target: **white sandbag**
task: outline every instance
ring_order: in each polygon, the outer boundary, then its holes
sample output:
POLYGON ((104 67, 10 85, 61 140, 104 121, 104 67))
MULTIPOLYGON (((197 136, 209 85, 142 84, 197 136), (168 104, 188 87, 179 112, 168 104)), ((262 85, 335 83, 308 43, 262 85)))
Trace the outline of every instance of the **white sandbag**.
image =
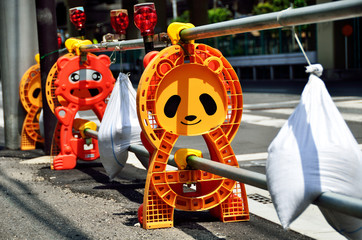
MULTIPOLYGON (((362 199, 362 153, 355 139, 331 98, 322 80, 311 74, 308 82, 303 91, 300 102, 293 113, 268 148, 268 157, 266 167, 268 188, 281 223, 285 229, 322 193, 330 191, 357 198, 362 199)), ((362 239, 362 220, 335 212, 331 210, 321 209, 329 224, 346 237, 354 239, 362 239)))
POLYGON ((128 158, 128 148, 130 144, 141 144, 140 135, 141 129, 138 122, 136 106, 136 92, 129 79, 128 74, 120 73, 116 82, 108 103, 99 129, 98 138, 98 142, 101 161, 110 179, 115 178, 121 171, 125 165, 128 158))

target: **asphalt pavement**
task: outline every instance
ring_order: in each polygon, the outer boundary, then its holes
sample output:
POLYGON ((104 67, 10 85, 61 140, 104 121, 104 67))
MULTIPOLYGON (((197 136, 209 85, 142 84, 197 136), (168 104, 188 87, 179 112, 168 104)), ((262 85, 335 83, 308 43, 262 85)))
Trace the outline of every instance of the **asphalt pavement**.
MULTIPOLYGON (((175 211, 174 228, 147 230, 143 229, 138 223, 137 214, 138 207, 143 201, 143 191, 146 175, 146 170, 134 164, 127 164, 121 175, 113 181, 109 180, 101 164, 98 160, 91 162, 85 162, 79 161, 75 169, 63 171, 54 171, 50 169, 49 157, 44 155, 41 149, 26 151, 1 149, 0 154, 0 200, 1 204, 0 221, 0 239, 186 239, 313 239, 304 234, 289 230, 283 230, 280 225, 252 212, 261 212, 265 208, 251 209, 252 214, 249 222, 224 223, 220 222, 206 211, 198 212, 191 212, 175 211)), ((305 82, 299 82, 288 86, 289 82, 282 82, 274 85, 269 82, 260 84, 249 82, 243 84, 245 109, 254 110, 255 116, 268 113, 262 110, 279 107, 292 108, 297 104, 305 82)), ((278 131, 278 126, 271 126, 248 123, 248 112, 246 111, 245 122, 241 127, 233 144, 234 151, 239 155, 246 154, 264 154, 268 145, 278 131)), ((343 88, 343 84, 331 82, 330 93, 336 97, 343 96, 344 101, 355 99, 361 99, 362 89, 360 83, 354 83, 343 88)), ((251 161, 249 157, 242 167, 259 172, 265 172, 265 159, 251 161)), ((362 143, 362 134, 360 128, 360 122, 352 121, 349 124, 359 143, 362 143)), ((206 146, 196 139, 193 147, 202 150, 206 146)), ((273 121, 277 118, 282 118, 280 113, 273 115, 273 121)), ((270 204, 270 199, 264 196, 264 204, 270 204)), ((180 139, 180 145, 187 144, 187 140, 180 139)), ((250 203, 255 200, 254 196, 249 195, 250 203)), ((283 121, 288 117, 284 113, 283 121)), ((321 237, 316 239, 329 239, 321 237)))
POLYGON ((250 222, 224 223, 220 222, 206 211, 200 212, 191 212, 175 211, 174 228, 147 230, 141 228, 137 219, 137 210, 143 199, 143 190, 145 182, 145 172, 131 165, 127 165, 121 176, 110 183, 102 166, 98 161, 90 163, 79 163, 75 169, 66 171, 51 171, 48 163, 35 164, 28 160, 43 154, 38 151, 29 151, 25 154, 18 154, 13 151, 3 150, 0 153, 0 198, 2 209, 0 216, 0 225, 1 239, 186 239, 290 239, 311 239, 292 231, 286 231, 280 226, 252 214, 250 222), (144 176, 140 180, 139 176, 144 176))

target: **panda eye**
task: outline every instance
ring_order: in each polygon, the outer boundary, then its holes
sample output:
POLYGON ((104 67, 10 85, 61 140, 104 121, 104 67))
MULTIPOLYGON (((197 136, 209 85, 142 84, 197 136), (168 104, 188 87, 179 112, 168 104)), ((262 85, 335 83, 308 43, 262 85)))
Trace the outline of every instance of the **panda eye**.
POLYGON ((213 98, 208 94, 204 93, 205 94, 201 94, 199 98, 207 114, 210 116, 216 113, 217 109, 217 106, 213 98))
POLYGON ((92 75, 92 79, 96 81, 99 81, 101 78, 102 77, 100 73, 98 72, 94 72, 92 75))
POLYGON ((165 105, 164 110, 165 115, 169 118, 173 118, 175 115, 177 111, 177 109, 180 103, 181 99, 181 97, 177 95, 172 95, 167 101, 165 105))
POLYGON ((70 80, 74 82, 76 82, 80 80, 80 75, 77 73, 72 73, 70 76, 70 80))

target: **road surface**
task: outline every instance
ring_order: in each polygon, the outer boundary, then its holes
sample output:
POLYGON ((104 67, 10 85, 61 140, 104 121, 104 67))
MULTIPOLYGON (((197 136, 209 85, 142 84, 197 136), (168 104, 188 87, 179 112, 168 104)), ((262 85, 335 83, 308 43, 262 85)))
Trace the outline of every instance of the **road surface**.
MULTIPOLYGON (((205 212, 175 212, 175 227, 168 229, 145 230, 138 226, 137 215, 138 206, 142 203, 146 171, 139 163, 132 154, 120 177, 110 183, 99 161, 89 163, 79 162, 75 170, 63 171, 52 171, 49 167, 49 158, 43 155, 42 150, 26 151, 1 150, 0 155, 0 199, 1 203, 0 226, 1 239, 197 239, 344 239, 327 224, 315 206, 311 206, 300 218, 291 225, 291 230, 287 231, 283 230, 277 218, 268 192, 247 185, 247 191, 251 218, 250 222, 222 223, 205 212)), ((244 92, 244 112, 241 126, 232 144, 234 150, 241 167, 255 171, 265 173, 265 163, 267 148, 298 102, 300 94, 244 92)), ((334 100, 359 144, 362 144, 362 98, 353 96, 335 96, 334 100)), ((191 138, 181 138, 176 146, 178 148, 191 144, 193 148, 205 151, 206 146, 201 138, 193 137, 191 138)), ((3 119, 0 117, 0 130, 3 134, 3 119)), ((95 117, 89 114, 90 120, 95 117)), ((0 139, 0 145, 5 141, 0 139)))

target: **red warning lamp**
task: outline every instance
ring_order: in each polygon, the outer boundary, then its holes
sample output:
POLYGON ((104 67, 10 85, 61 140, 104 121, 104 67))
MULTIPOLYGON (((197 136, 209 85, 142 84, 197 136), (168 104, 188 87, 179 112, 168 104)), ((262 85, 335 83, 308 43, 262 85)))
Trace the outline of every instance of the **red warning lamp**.
POLYGON ((126 30, 129 24, 129 22, 128 11, 125 9, 118 9, 116 10, 112 10, 110 11, 111 25, 118 35, 119 34, 121 39, 125 39, 126 30))
POLYGON ((136 26, 140 29, 141 33, 142 36, 146 36, 153 35, 154 33, 154 28, 157 22, 157 16, 155 8, 154 3, 143 3, 139 4, 134 5, 134 21, 136 26))
MULTIPOLYGON (((84 25, 86 20, 86 16, 83 7, 75 7, 70 9, 69 8, 69 13, 71 22, 72 22, 79 32, 80 31, 84 29, 84 25)), ((83 35, 82 33, 81 35, 83 35)))
POLYGON ((58 44, 58 48, 60 49, 61 48, 62 40, 61 36, 58 32, 57 38, 58 44))
POLYGON ((145 46, 146 52, 154 50, 153 49, 153 41, 154 29, 156 25, 157 21, 157 17, 156 10, 154 4, 155 3, 139 3, 141 4, 136 4, 134 7, 134 22, 137 27, 141 32, 142 37, 143 35, 145 46))

